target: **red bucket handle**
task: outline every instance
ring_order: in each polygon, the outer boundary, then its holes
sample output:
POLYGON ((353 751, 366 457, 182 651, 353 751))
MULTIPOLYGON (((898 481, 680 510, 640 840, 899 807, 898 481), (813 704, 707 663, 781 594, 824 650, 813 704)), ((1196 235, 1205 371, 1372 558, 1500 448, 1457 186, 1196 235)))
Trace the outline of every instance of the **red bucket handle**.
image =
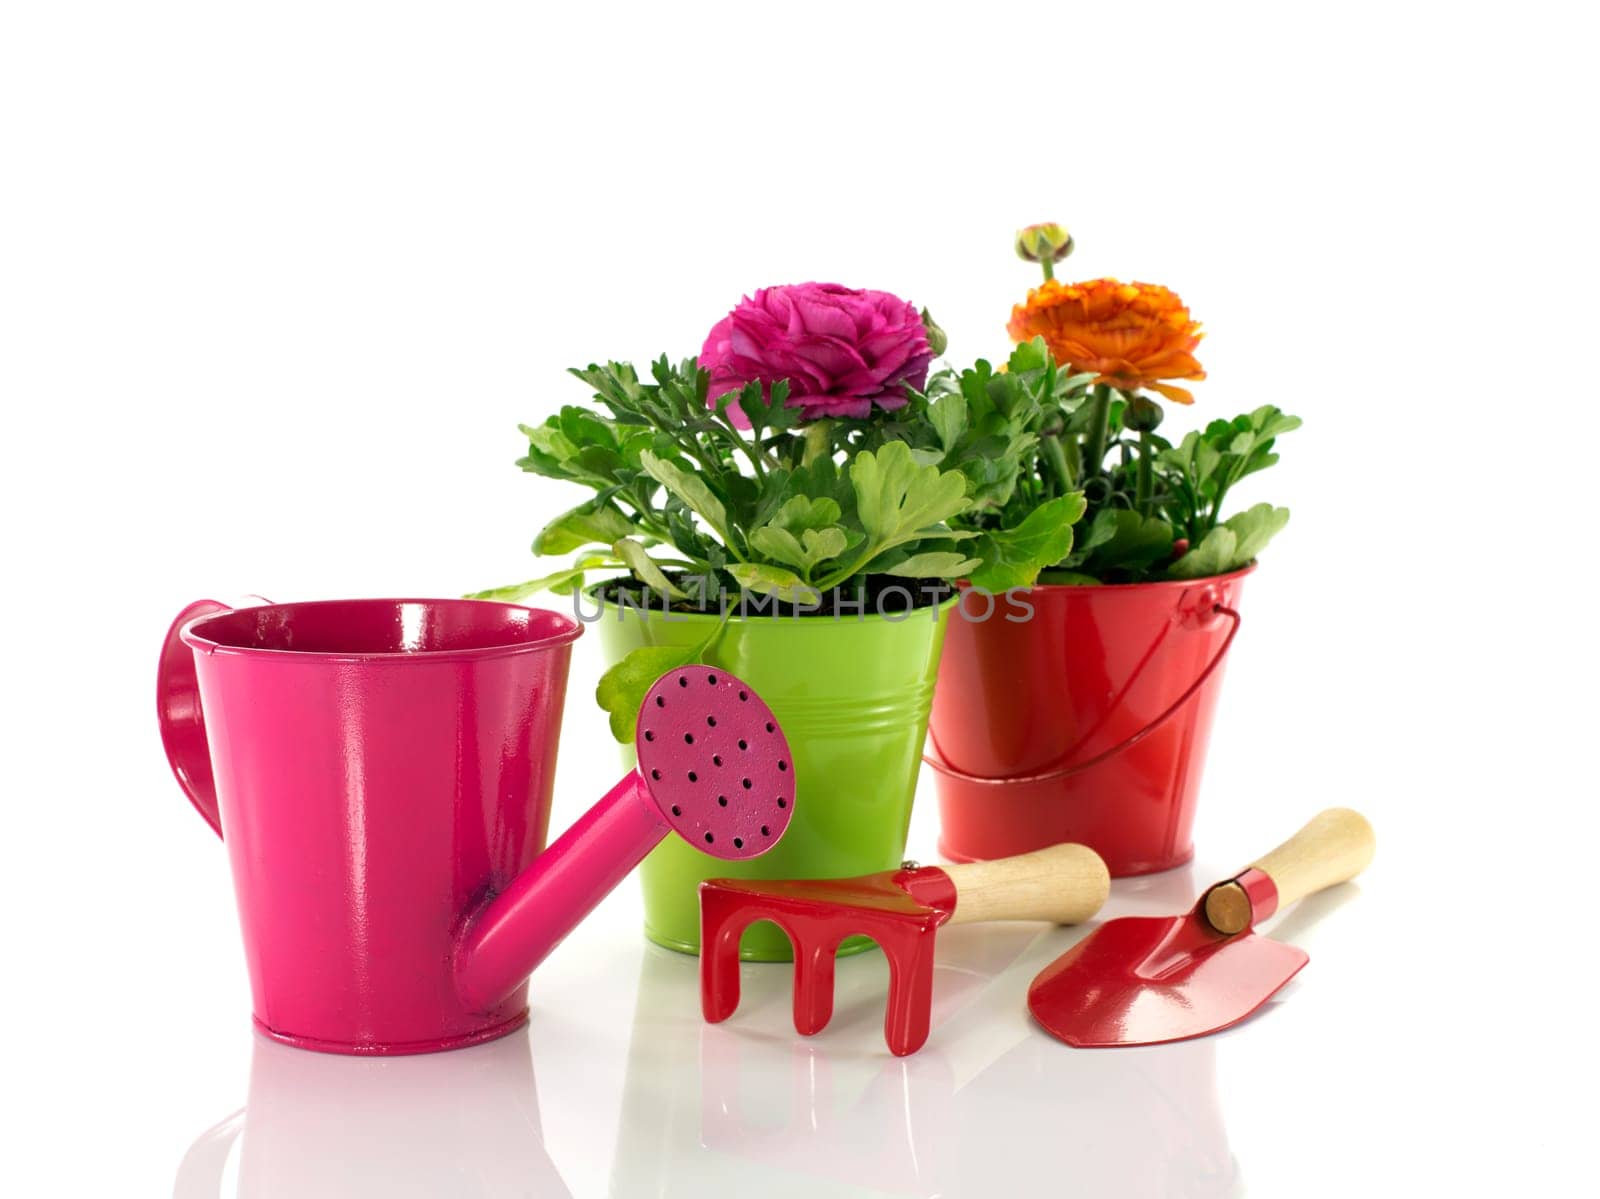
POLYGON ((965 782, 992 785, 1041 782, 1068 777, 1085 771, 1132 747, 1153 733, 1182 708, 1210 678, 1227 654, 1239 629, 1241 621, 1239 612, 1218 602, 1212 606, 1212 612, 1229 617, 1233 623, 1223 643, 1211 661, 1177 700, 1151 721, 1124 740, 1084 762, 1035 774, 995 778, 969 774, 944 762, 939 752, 925 754, 923 760, 938 772, 965 782))

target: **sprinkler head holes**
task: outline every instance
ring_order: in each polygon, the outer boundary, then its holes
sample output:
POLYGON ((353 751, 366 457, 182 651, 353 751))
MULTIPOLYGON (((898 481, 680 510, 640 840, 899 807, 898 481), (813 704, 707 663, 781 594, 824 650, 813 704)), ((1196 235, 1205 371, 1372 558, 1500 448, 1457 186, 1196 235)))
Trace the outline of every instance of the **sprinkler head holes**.
POLYGON ((720 669, 691 665, 666 673, 651 687, 640 713, 635 740, 640 774, 663 817, 674 830, 696 848, 715 857, 735 860, 755 857, 769 850, 783 834, 793 813, 795 771, 786 739, 771 711, 748 684, 720 669))

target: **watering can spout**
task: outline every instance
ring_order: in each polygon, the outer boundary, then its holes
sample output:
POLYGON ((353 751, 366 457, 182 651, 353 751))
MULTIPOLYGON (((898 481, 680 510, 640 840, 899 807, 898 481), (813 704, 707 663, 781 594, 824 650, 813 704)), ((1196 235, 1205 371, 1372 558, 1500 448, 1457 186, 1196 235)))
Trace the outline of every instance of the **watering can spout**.
POLYGON ((455 969, 459 995, 472 1008, 488 1008, 514 991, 567 935, 624 878, 669 829, 636 770, 621 781, 466 923, 458 946, 455 969))
POLYGON ((457 992, 469 1008, 488 1009, 514 991, 583 918, 669 833, 676 832, 706 854, 736 860, 758 856, 773 847, 786 829, 793 810, 795 776, 788 746, 770 710, 747 684, 723 671, 697 666, 675 670, 657 680, 645 697, 634 741, 639 765, 464 924, 455 957, 457 992))

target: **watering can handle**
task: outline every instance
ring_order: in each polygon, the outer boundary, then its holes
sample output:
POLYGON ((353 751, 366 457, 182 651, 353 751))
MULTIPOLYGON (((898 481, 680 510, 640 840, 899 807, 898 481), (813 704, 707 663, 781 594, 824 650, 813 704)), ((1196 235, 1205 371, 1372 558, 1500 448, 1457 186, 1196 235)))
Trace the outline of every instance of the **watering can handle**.
POLYGON ((995 785, 1041 782, 1072 776, 1090 769, 1130 748, 1152 734, 1187 704, 1219 667, 1229 650, 1240 627, 1241 619, 1237 611, 1220 603, 1215 603, 1211 612, 1231 618, 1232 624, 1222 645, 1209 663, 1190 685, 1170 706, 1141 728, 1117 744, 1081 763, 1032 774, 994 778, 969 774, 949 764, 935 746, 935 753, 924 754, 924 761, 940 773, 971 783, 995 785))
POLYGON ((162 646, 157 683, 157 710, 163 744, 173 773, 192 804, 220 838, 222 831, 193 653, 179 635, 189 623, 204 617, 271 602, 251 594, 231 603, 208 599, 196 601, 185 607, 170 625, 162 646))

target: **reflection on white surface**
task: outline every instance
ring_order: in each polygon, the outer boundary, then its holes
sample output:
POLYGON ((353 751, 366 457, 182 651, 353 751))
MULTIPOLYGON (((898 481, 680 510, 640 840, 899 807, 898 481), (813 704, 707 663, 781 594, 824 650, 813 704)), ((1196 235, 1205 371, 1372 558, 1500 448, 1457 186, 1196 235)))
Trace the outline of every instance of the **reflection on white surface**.
POLYGON ((1043 1179, 1059 1180, 1049 1193, 1211 1199, 1241 1193, 1218 1101, 1214 1038, 1145 1049, 1081 1051, 1062 1045, 1030 1023, 1021 999, 1028 978, 1080 935, 1080 931, 993 925, 943 930, 938 950, 933 1034, 924 1049, 903 1060, 889 1055, 880 1034, 886 970, 879 954, 839 961, 835 1022, 815 1038, 800 1038, 789 1025, 790 968, 766 963, 742 966, 743 1003, 727 1024, 695 1028, 682 1018, 683 993, 695 963, 664 951, 648 950, 643 958, 611 1186, 612 1195, 690 1196, 758 1193, 765 1199, 816 1194, 878 1196, 994 1195, 1038 1192, 1043 1179))
POLYGON ((461 1199, 562 1196, 569 1194, 544 1150, 529 1042, 525 1030, 486 1045, 439 1054, 369 1059, 319 1054, 255 1038, 247 1107, 200 1136, 183 1160, 174 1190, 174 1199, 213 1199, 225 1193, 248 1199, 348 1199, 354 1196, 418 1197, 461 1199))
MULTIPOLYGON (((531 1196, 695 1197, 978 1196, 1047 1193, 1103 1199, 1227 1199, 1244 1190, 1219 1097, 1217 1060, 1222 1059, 1240 1139, 1251 1132, 1250 1104, 1280 1077, 1259 1055, 1274 1039, 1276 1005, 1222 1036, 1148 1048, 1074 1050, 1034 1025, 1023 1000, 1032 976, 1090 930, 1027 924, 956 925, 938 934, 931 1039, 917 1054, 897 1060, 882 1040, 888 965, 875 951, 838 962, 834 1019, 819 1036, 803 1039, 792 1030, 792 966, 748 963, 741 967, 742 1002, 730 1021, 710 1027, 698 1015, 698 960, 641 943, 632 924, 616 928, 535 991, 531 1052, 527 1032, 472 1049, 417 1057, 369 1060, 314 1054, 255 1038, 247 1109, 199 1138, 179 1171, 176 1199, 223 1196, 282 1199, 531 1196), (532 1055, 536 1050, 549 1136, 544 1140, 532 1055)), ((1196 879, 1180 871, 1146 880, 1119 881, 1105 917, 1180 912, 1193 902, 1196 879)), ((1347 887, 1305 900, 1267 930, 1282 940, 1300 941, 1356 892, 1347 887)))
MULTIPOLYGON (((1115 880, 1113 888, 1114 916, 1133 915, 1169 916, 1181 914, 1193 907, 1199 895, 1212 880, 1198 877, 1192 863, 1163 872, 1115 880)), ((1097 917, 1101 921, 1112 918, 1112 909, 1097 917)))

